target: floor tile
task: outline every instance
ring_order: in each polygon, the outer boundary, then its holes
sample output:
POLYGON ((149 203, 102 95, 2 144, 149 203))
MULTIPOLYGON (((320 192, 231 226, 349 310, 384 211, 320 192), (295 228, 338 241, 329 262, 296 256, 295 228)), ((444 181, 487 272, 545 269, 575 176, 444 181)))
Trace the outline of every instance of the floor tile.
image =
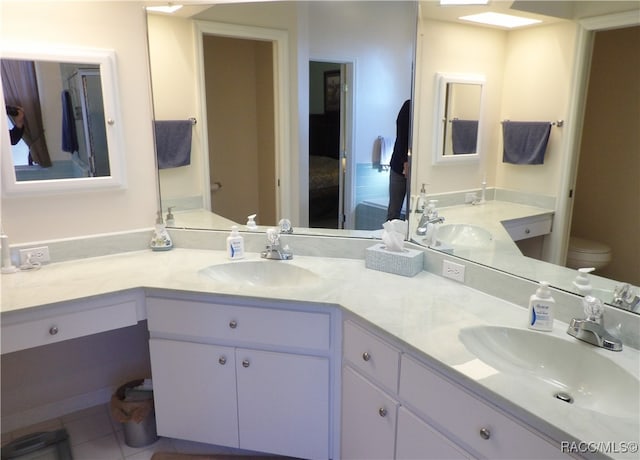
POLYGON ((75 418, 68 422, 64 422, 64 426, 66 427, 70 437, 72 446, 86 442, 96 438, 102 437, 108 434, 113 435, 113 429, 107 413, 103 411, 79 418, 75 418))
POLYGON ((109 433, 108 435, 92 439, 86 442, 74 445, 72 447, 73 456, 74 460, 122 460, 123 458, 122 452, 114 433, 109 433))

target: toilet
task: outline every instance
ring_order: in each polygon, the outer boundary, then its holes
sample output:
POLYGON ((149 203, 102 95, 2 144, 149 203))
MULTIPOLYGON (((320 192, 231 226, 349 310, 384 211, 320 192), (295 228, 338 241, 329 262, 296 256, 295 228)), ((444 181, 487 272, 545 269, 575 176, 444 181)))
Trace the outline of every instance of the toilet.
POLYGON ((570 238, 566 266, 574 269, 592 267, 600 269, 606 266, 611 260, 611 248, 605 244, 579 237, 571 236, 570 238))

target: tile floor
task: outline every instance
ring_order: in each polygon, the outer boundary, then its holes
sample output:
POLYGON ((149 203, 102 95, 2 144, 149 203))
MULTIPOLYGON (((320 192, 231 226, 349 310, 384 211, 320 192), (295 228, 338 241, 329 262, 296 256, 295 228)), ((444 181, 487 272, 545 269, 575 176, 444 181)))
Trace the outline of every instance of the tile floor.
MULTIPOLYGON (((112 420, 109 409, 109 405, 100 405, 9 433, 2 434, 2 445, 24 435, 40 431, 50 431, 62 428, 66 428, 70 438, 73 457, 74 460, 149 460, 154 452, 177 452, 193 454, 214 454, 218 453, 231 454, 254 453, 235 449, 167 438, 161 438, 153 444, 139 448, 133 448, 126 445, 124 441, 124 434, 121 424, 112 420)), ((38 457, 35 452, 30 459, 47 459, 50 457, 38 457)))

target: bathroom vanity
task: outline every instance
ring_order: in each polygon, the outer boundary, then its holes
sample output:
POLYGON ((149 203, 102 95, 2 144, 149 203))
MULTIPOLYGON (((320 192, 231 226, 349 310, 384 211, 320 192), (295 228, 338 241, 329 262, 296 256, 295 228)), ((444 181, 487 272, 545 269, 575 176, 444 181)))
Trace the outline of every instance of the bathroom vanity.
MULTIPOLYGON (((158 431, 159 435, 306 458, 495 458, 568 457, 560 449, 561 443, 634 441, 639 427, 638 414, 622 412, 609 417, 606 410, 577 401, 571 406, 531 387, 517 387, 505 369, 485 363, 463 341, 465 329, 488 326, 525 331, 526 309, 426 271, 411 278, 365 269, 364 260, 296 255, 292 261, 263 261, 257 253, 247 252, 248 260, 229 262, 222 250, 176 249, 161 254, 147 250, 50 264, 37 271, 2 276, 2 353, 8 353, 147 321, 158 431), (267 283, 214 279, 203 268, 271 263, 266 268, 286 265, 313 274, 306 278, 275 279, 267 283)), ((639 352, 627 346, 621 353, 587 349, 639 379, 639 352)), ((566 324, 557 320, 554 331, 545 336, 573 346, 576 340, 566 334, 566 324)), ((572 457, 607 458, 600 453, 572 452, 572 457)), ((3 426, 12 423, 11 414, 3 414, 3 426)), ((105 403, 97 399, 86 405, 105 403)))

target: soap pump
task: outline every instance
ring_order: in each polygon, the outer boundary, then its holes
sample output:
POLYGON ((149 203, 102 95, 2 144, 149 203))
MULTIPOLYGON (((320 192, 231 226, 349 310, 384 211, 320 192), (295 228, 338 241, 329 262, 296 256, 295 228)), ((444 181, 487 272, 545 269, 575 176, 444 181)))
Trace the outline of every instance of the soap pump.
POLYGON ((554 311, 555 301, 552 296, 549 287, 549 283, 545 281, 541 281, 535 293, 530 297, 529 304, 529 315, 528 328, 540 331, 552 331, 554 322, 554 311))
POLYGON ((417 213, 423 213, 425 209, 427 201, 425 183, 422 183, 421 190, 420 188, 420 193, 415 211, 417 213))
POLYGON ((247 217, 247 221, 246 226, 248 230, 250 230, 254 231, 258 229, 256 222, 255 223, 256 214, 252 214, 247 217))
POLYGON ((172 211, 173 207, 168 207, 166 218, 166 225, 169 226, 174 226, 175 224, 175 219, 173 213, 172 215, 172 211))
POLYGON ((154 232, 150 244, 151 249, 155 251, 164 251, 172 249, 173 245, 171 238, 166 228, 162 218, 162 211, 158 211, 156 221, 154 232))
POLYGON ((578 275, 573 283, 579 294, 586 295, 590 295, 592 291, 592 286, 589 279, 588 274, 596 269, 592 267, 591 268, 582 268, 578 269, 578 275))

